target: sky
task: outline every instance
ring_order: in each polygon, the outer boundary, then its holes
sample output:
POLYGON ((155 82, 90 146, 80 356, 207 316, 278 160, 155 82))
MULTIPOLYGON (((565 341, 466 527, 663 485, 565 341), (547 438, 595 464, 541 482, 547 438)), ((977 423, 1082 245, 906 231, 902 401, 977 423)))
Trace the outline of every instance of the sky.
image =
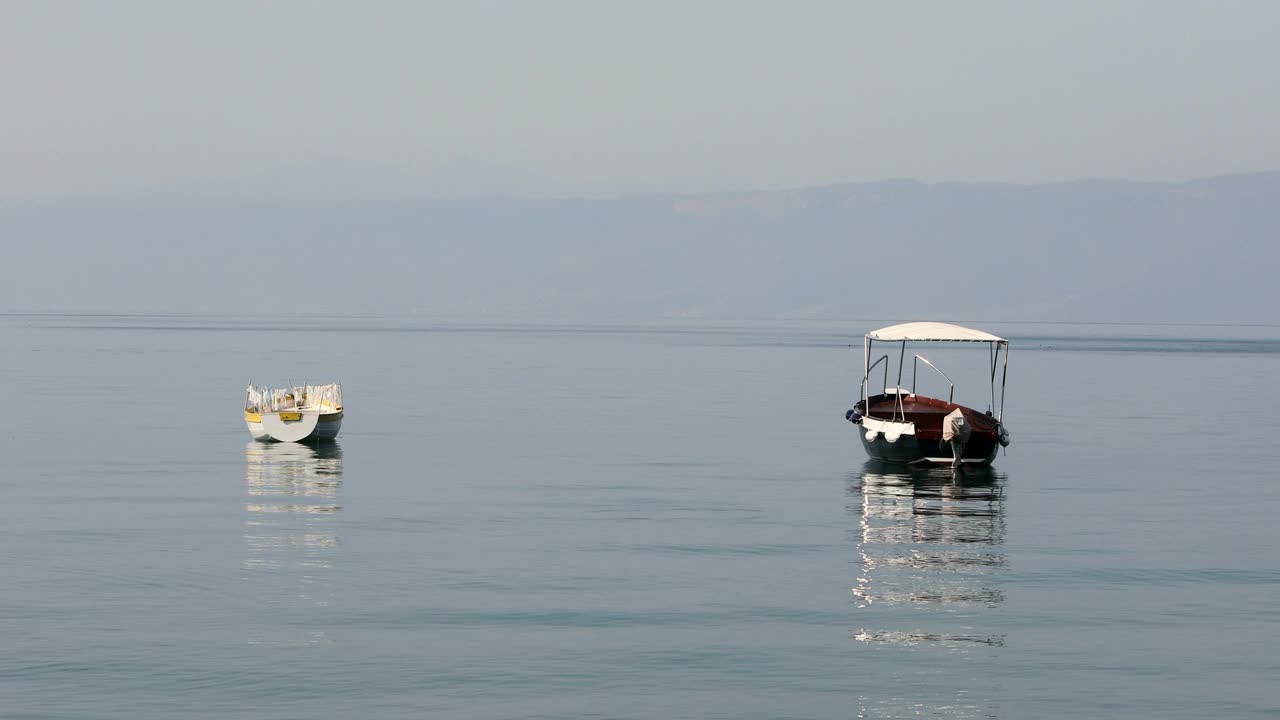
POLYGON ((1280 41, 1280 3, 1267 1, 949 2, 605 2, 187 2, 122 0, 115 2, 5 2, 0 30, 0 197, 42 197, 127 191, 199 178, 230 178, 319 163, 383 167, 407 174, 426 173, 463 161, 520 174, 577 191, 606 188, 676 191, 786 187, 888 178, 1032 183, 1098 177, 1167 181, 1280 168, 1280 41))

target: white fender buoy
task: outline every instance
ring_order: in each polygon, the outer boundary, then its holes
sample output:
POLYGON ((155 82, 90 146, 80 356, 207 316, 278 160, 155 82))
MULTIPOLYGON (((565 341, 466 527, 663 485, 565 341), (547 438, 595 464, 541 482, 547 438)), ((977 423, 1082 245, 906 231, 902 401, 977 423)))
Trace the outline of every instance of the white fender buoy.
POLYGON ((875 430, 868 429, 865 434, 865 437, 868 442, 872 442, 878 437, 878 432, 875 430))
POLYGON ((902 433, 901 428, 895 428, 885 431, 884 436, 886 441, 890 443, 894 443, 901 437, 902 433))
POLYGON ((272 439, 283 442, 297 442, 309 437, 314 431, 318 423, 319 415, 315 413, 302 413, 286 411, 282 413, 263 413, 261 422, 264 430, 272 439), (289 420, 281 419, 282 414, 286 416, 298 416, 297 420, 289 420))

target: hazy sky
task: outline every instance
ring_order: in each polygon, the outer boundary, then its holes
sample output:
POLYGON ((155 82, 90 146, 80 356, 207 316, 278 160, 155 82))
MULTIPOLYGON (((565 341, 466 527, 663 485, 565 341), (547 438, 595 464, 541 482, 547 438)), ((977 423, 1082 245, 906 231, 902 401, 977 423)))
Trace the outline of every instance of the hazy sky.
POLYGON ((1094 177, 1169 179, 1280 168, 1280 2, 782 2, 342 2, 4 2, 0 27, 0 194, 24 196, 118 190, 188 178, 233 176, 328 159, 390 165, 421 173, 462 156, 578 186, 612 185, 675 189, 792 185, 886 178, 1034 181, 1094 177))

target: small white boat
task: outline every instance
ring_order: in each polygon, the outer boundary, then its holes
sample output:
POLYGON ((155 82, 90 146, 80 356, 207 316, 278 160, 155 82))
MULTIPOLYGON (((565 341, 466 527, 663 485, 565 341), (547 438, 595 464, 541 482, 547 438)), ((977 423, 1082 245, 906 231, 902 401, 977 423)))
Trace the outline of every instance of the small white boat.
POLYGON ((342 387, 335 383, 324 385, 302 385, 279 388, 255 387, 251 384, 247 389, 244 417, 247 426, 255 441, 306 442, 332 440, 338 435, 343 417, 342 387))

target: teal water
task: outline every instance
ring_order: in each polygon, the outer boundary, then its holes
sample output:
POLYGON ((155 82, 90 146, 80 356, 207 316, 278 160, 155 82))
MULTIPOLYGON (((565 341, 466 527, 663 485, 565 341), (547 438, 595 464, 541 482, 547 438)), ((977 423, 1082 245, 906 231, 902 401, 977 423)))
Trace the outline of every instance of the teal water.
MULTIPOLYGON (((1006 414, 1014 443, 989 472, 912 471, 867 462, 844 413, 858 390, 861 333, 881 321, 607 327, 454 324, 391 318, 257 318, 136 316, 0 316, 0 386, 4 387, 0 520, 0 718, 521 718, 1275 717, 1280 715, 1280 564, 1277 547, 1280 328, 984 325, 1014 340, 1006 414), (349 409, 339 442, 326 448, 251 443, 238 413, 245 384, 342 380, 349 409)), ((924 351, 958 381, 958 399, 984 407, 983 356, 924 351)))

